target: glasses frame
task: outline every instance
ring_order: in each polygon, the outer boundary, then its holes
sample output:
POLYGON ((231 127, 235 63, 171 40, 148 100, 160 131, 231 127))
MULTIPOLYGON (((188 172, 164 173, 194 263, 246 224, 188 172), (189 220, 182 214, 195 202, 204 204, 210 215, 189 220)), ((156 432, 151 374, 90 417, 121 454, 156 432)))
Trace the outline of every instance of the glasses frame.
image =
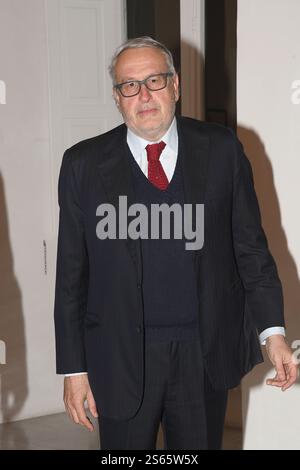
POLYGON ((153 74, 147 77, 143 80, 130 80, 114 85, 114 88, 117 89, 124 98, 130 98, 139 94, 141 90, 141 86, 144 84, 149 91, 158 91, 163 89, 166 88, 168 82, 166 78, 174 76, 174 72, 165 72, 163 73, 153 74), (165 84, 164 86, 154 90, 150 88, 147 84, 148 80, 153 77, 157 77, 158 76, 164 76, 166 80, 165 79, 165 84), (127 84, 128 83, 137 83, 139 86, 138 91, 132 95, 124 95, 121 89, 123 85, 127 84))

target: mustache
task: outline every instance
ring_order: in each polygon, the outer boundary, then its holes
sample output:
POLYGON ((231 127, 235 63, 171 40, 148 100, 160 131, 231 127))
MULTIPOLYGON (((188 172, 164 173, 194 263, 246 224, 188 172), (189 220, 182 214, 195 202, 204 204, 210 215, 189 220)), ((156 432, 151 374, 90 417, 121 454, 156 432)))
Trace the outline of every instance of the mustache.
POLYGON ((149 110, 158 109, 160 108, 156 106, 152 106, 150 105, 146 107, 144 107, 142 108, 137 111, 138 113, 141 112, 149 110))

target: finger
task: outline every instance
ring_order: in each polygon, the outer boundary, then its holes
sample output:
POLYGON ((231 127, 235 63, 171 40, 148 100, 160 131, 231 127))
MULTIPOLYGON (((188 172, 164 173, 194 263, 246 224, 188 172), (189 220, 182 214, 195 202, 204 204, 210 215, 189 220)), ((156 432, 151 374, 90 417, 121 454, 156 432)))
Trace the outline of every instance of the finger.
POLYGON ((282 387, 282 391, 284 391, 290 387, 296 382, 297 378, 297 367, 295 364, 291 364, 289 368, 288 375, 288 380, 284 386, 282 387))
POLYGON ((79 424, 79 419, 76 411, 75 408, 70 405, 68 405, 67 408, 66 408, 70 418, 71 418, 71 420, 77 424, 79 424))
POLYGON ((277 361, 275 364, 275 368, 277 373, 277 377, 278 381, 286 381, 287 379, 286 374, 286 370, 285 372, 284 366, 282 362, 283 361, 277 361))
POLYGON ((275 379, 268 379, 266 382, 267 385, 275 386, 277 387, 281 387, 285 385, 286 384, 286 380, 282 381, 279 381, 275 379))
POLYGON ((80 407, 76 408, 76 411, 79 419, 79 423, 84 426, 90 431, 93 431, 94 429, 93 425, 90 420, 86 415, 84 407, 81 405, 80 407))
POLYGON ((279 380, 278 375, 277 373, 274 378, 268 379, 266 380, 266 384, 269 385, 280 387, 281 387, 285 384, 287 380, 279 380))
POLYGON ((97 410, 96 403, 92 395, 90 393, 87 397, 87 399, 88 407, 93 417, 98 418, 98 414, 97 410))
POLYGON ((68 398, 64 397, 64 404, 66 413, 69 415, 70 419, 74 421, 74 422, 78 421, 78 418, 76 414, 73 414, 72 410, 72 406, 71 405, 67 399, 68 398))

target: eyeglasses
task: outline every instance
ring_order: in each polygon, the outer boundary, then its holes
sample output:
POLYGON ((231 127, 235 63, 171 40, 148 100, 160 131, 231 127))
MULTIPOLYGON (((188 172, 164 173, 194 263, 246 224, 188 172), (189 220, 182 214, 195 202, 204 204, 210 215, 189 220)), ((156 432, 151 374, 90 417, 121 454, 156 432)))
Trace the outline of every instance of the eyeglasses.
POLYGON ((131 97, 139 94, 141 89, 141 85, 144 84, 148 90, 153 91, 157 91, 163 89, 167 86, 167 81, 168 77, 174 76, 172 72, 166 72, 168 73, 163 73, 152 75, 140 81, 138 80, 132 80, 124 82, 123 83, 114 85, 114 89, 115 88, 120 91, 123 97, 131 97))

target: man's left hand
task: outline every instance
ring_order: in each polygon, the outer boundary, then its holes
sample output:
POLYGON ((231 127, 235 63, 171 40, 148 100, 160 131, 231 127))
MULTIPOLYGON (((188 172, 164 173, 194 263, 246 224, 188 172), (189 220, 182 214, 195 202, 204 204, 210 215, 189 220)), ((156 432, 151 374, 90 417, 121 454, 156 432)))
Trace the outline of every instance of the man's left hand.
POLYGON ((284 391, 290 387, 296 382, 298 373, 298 366, 294 357, 291 349, 286 342, 283 335, 273 335, 266 339, 266 349, 270 360, 274 366, 276 370, 276 374, 274 378, 266 380, 266 384, 274 386, 279 387, 284 391))

